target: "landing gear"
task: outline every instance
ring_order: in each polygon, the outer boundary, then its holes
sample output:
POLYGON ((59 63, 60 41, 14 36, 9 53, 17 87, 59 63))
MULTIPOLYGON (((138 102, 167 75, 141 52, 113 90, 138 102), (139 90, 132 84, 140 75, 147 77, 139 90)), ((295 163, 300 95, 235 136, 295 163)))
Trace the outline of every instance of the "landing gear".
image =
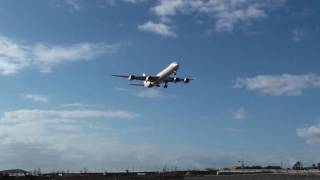
POLYGON ((166 82, 164 85, 164 88, 167 88, 168 86, 166 82))

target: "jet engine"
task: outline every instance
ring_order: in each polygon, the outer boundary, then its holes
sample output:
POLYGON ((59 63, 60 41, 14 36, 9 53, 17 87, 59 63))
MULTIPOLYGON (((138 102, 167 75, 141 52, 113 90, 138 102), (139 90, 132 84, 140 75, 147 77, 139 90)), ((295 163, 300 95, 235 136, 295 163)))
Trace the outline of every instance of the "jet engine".
POLYGON ((148 75, 145 80, 148 81, 152 80, 151 79, 150 75, 149 77, 148 75))
POLYGON ((130 81, 134 80, 135 76, 134 78, 134 75, 129 75, 128 80, 130 81))
POLYGON ((153 86, 151 82, 149 81, 144 81, 144 87, 149 88, 151 88, 153 86))
POLYGON ((179 78, 175 77, 174 76, 173 81, 175 83, 179 81, 179 78))
POLYGON ((189 83, 190 81, 190 79, 188 78, 184 78, 183 81, 185 83, 189 83))

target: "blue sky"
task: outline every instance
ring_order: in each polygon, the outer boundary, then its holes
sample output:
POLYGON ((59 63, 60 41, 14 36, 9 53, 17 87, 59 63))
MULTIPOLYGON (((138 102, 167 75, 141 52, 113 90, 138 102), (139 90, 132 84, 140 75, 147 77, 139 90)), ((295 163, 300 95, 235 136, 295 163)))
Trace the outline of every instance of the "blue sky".
POLYGON ((306 164, 317 163, 320 159, 320 114, 318 106, 320 83, 320 72, 319 68, 320 48, 319 2, 315 0, 306 1, 292 0, 226 0, 97 0, 93 1, 77 0, 37 0, 25 2, 14 0, 0 2, 0 80, 1 85, 0 118, 0 169, 17 168, 32 169, 40 167, 46 171, 67 169, 78 170, 84 167, 93 170, 156 170, 177 166, 181 169, 231 166, 242 160, 250 164, 290 166, 299 159, 306 164), (168 89, 146 89, 128 86, 127 80, 114 78, 110 74, 155 74, 173 61, 180 62, 179 77, 191 76, 197 79, 188 84, 169 85, 168 89))

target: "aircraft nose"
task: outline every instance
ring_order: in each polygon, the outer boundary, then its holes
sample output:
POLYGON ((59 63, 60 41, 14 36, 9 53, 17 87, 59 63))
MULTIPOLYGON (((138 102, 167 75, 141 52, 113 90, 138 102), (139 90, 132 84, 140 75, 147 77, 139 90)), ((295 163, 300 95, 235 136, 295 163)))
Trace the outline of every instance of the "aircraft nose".
POLYGON ((174 63, 170 63, 174 66, 178 66, 177 67, 180 65, 176 62, 172 62, 174 63))

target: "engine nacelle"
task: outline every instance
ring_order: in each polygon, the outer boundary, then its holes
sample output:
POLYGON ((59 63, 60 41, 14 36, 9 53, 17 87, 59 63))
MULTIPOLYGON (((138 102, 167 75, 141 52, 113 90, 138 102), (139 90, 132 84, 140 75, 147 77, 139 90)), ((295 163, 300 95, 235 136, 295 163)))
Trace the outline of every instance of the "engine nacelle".
POLYGON ((148 75, 145 80, 148 81, 152 80, 151 79, 150 75, 149 77, 148 75))
POLYGON ((149 81, 144 81, 144 87, 149 88, 151 88, 153 86, 151 82, 149 81))
POLYGON ((180 80, 176 77, 174 77, 173 80, 174 83, 178 82, 180 80))
POLYGON ((189 83, 190 81, 190 79, 188 78, 184 78, 183 81, 185 83, 189 83))
POLYGON ((130 81, 134 80, 134 75, 129 75, 128 80, 130 81))

